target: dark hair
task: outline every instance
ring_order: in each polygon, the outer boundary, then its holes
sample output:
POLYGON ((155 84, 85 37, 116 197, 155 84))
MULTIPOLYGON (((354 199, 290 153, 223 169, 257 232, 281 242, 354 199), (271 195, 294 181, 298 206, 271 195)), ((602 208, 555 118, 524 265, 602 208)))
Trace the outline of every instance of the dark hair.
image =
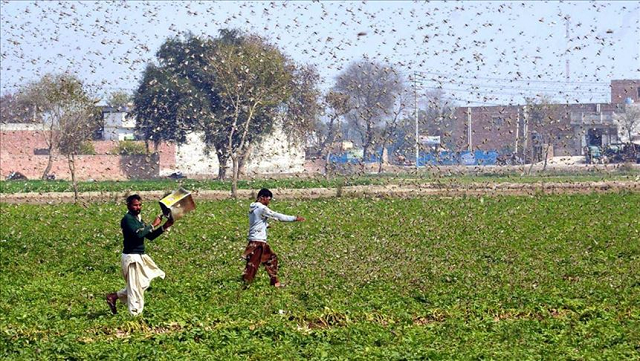
POLYGON ((141 197, 138 194, 134 194, 127 197, 127 205, 129 205, 135 200, 141 201, 141 197))
POLYGON ((263 188, 258 192, 257 196, 258 200, 261 196, 262 197, 272 198, 273 196, 272 192, 269 190, 265 188, 263 188))

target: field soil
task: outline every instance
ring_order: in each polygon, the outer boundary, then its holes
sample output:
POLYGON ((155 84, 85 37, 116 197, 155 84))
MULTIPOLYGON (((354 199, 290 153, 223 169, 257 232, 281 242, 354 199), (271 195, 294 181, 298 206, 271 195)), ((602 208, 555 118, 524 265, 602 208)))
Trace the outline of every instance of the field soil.
MULTIPOLYGON (((599 181, 597 182, 544 182, 528 183, 492 182, 456 184, 446 183, 428 183, 417 185, 381 185, 347 186, 336 188, 273 189, 275 198, 284 199, 308 199, 342 197, 391 197, 410 198, 420 196, 449 196, 453 197, 467 195, 475 196, 480 195, 524 195, 547 194, 579 194, 628 191, 633 192, 640 192, 640 181, 599 181)), ((38 193, 26 193, 0 194, 0 202, 16 204, 22 203, 31 204, 48 204, 73 202, 75 195, 71 192, 56 192, 38 193)), ((167 193, 163 191, 138 191, 133 190, 129 192, 79 192, 79 201, 84 202, 120 202, 130 194, 137 193, 146 199, 160 199, 167 193)), ((196 200, 219 200, 232 198, 229 191, 195 190, 192 194, 196 200)), ((255 198, 255 190, 238 190, 238 196, 242 199, 250 199, 255 198)))

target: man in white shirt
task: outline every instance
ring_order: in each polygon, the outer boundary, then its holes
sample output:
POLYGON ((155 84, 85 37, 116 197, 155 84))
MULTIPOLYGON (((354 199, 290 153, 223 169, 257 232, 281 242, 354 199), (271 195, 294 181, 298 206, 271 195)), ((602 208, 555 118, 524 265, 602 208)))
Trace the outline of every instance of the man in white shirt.
POLYGON ((258 267, 263 264, 270 278, 270 284, 276 287, 284 287, 277 278, 278 264, 277 256, 271 249, 267 243, 267 231, 269 219, 274 219, 285 222, 304 221, 303 217, 285 215, 272 211, 268 206, 273 196, 270 190, 263 188, 258 193, 256 201, 250 205, 249 218, 249 223, 248 244, 242 256, 247 262, 242 278, 247 283, 252 282, 255 277, 258 267))

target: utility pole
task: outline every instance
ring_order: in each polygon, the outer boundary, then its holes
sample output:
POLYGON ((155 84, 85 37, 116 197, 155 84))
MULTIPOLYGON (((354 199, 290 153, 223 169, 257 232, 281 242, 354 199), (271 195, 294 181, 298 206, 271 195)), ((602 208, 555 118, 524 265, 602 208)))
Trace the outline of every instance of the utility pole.
POLYGON ((523 126, 523 159, 524 163, 522 164, 526 164, 528 149, 528 108, 526 104, 523 108, 523 115, 524 119, 523 126))
POLYGON ((570 18, 567 16, 565 17, 566 21, 566 35, 565 35, 567 43, 567 50, 565 53, 566 60, 565 58, 566 81, 568 83, 570 80, 570 62, 569 58, 570 40, 570 18))
POLYGON ((419 126, 418 115, 419 117, 418 108, 418 104, 417 85, 418 87, 417 80, 417 71, 414 71, 414 83, 415 117, 415 162, 416 170, 420 169, 419 168, 419 162, 418 164, 419 156, 419 126))
POLYGON ((472 126, 471 122, 472 122, 471 112, 471 108, 469 107, 467 107, 467 123, 468 147, 468 151, 472 152, 472 126))
POLYGON ((515 147, 514 154, 518 155, 518 143, 519 137, 520 119, 520 110, 518 109, 516 117, 516 123, 515 142, 515 147))

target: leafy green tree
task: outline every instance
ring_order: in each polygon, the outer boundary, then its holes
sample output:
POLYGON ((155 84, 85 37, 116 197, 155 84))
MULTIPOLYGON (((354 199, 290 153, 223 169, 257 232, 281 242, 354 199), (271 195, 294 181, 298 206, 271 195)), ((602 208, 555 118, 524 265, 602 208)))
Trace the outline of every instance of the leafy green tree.
POLYGON ((172 141, 184 143, 189 132, 202 131, 207 152, 214 149, 220 165, 218 177, 225 178, 227 164, 230 159, 233 166, 233 193, 235 193, 240 166, 251 149, 251 145, 256 144, 271 132, 278 120, 288 129, 287 135, 292 144, 304 140, 309 131, 314 128, 319 108, 317 104, 318 92, 316 88, 318 75, 312 67, 297 66, 274 46, 256 35, 245 35, 236 30, 224 30, 215 38, 195 36, 191 34, 166 40, 157 53, 158 64, 149 64, 145 70, 142 80, 134 96, 134 113, 137 118, 137 128, 145 140, 152 140, 156 146, 161 141, 172 141))
POLYGON ((232 195, 237 197, 237 184, 240 158, 253 138, 258 138, 266 133, 258 130, 267 124, 263 120, 269 120, 273 123, 276 107, 285 104, 293 92, 291 85, 293 75, 291 66, 288 59, 275 47, 269 44, 262 38, 255 36, 249 36, 239 43, 221 42, 215 47, 211 64, 215 72, 214 84, 222 103, 217 113, 217 117, 223 120, 228 128, 226 135, 226 151, 230 156, 232 163, 232 195), (262 117, 261 123, 256 121, 262 117))
POLYGON ((198 90, 188 79, 179 76, 167 68, 149 64, 144 71, 143 78, 134 96, 134 109, 132 113, 136 118, 136 130, 140 133, 147 144, 151 140, 156 151, 160 141, 173 141, 179 144, 186 142, 187 134, 195 129, 198 119, 199 107, 203 107, 198 101, 207 101, 204 97, 192 96, 198 90))

